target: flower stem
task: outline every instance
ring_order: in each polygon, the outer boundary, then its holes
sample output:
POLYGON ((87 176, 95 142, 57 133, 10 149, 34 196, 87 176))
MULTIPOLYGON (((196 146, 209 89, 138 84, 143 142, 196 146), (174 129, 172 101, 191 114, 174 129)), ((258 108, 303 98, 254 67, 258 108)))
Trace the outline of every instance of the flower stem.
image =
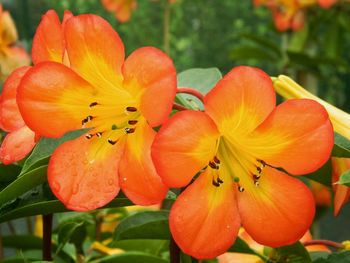
POLYGON ((309 240, 311 241, 307 241, 303 242, 304 247, 305 246, 318 245, 323 245, 332 247, 340 249, 344 248, 344 245, 340 243, 328 240, 309 240))
POLYGON ((197 90, 193 88, 187 87, 178 87, 177 92, 178 93, 184 93, 189 94, 196 97, 201 101, 203 102, 204 98, 204 95, 200 92, 197 90))
POLYGON ((52 237, 51 239, 52 234, 52 230, 53 214, 49 214, 47 215, 42 215, 43 223, 43 245, 42 254, 43 260, 50 261, 52 260, 51 250, 52 244, 52 237))
POLYGON ((170 263, 180 263, 180 249, 174 240, 172 236, 171 236, 169 248, 170 252, 170 263))
POLYGON ((188 110, 186 107, 181 105, 177 103, 174 103, 173 105, 173 109, 175 109, 179 111, 188 110))

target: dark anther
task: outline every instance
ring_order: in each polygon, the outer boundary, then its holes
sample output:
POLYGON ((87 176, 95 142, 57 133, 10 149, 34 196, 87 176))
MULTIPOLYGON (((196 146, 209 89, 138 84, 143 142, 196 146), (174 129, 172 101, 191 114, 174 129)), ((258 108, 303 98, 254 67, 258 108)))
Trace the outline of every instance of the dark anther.
POLYGON ((264 168, 266 166, 266 162, 262 160, 258 160, 258 162, 260 162, 264 168))
POLYGON ((260 179, 261 175, 259 174, 253 174, 253 179, 256 180, 260 179))
POLYGON ((90 139, 94 136, 91 134, 86 134, 85 137, 88 139, 90 139))
POLYGON ((128 134, 134 133, 135 132, 135 128, 125 128, 125 132, 128 134))
POLYGON ((126 106, 126 111, 131 112, 136 112, 137 110, 137 108, 135 107, 128 106, 127 108, 126 106))
POLYGON ((82 125, 84 125, 88 122, 87 118, 86 118, 82 120, 82 125))
POLYGON ((102 136, 102 132, 97 132, 96 135, 97 137, 101 138, 102 136))
POLYGON ((210 161, 209 164, 209 166, 213 169, 217 169, 217 166, 214 162, 210 161))
POLYGON ((214 162, 217 164, 220 164, 220 160, 215 156, 214 158, 214 162))
POLYGON ((99 104, 96 102, 92 102, 89 106, 89 107, 93 107, 99 104))
POLYGON ((222 179, 218 177, 217 180, 218 183, 223 184, 224 183, 222 179))
POLYGON ((213 185, 217 187, 221 186, 220 185, 220 183, 216 182, 213 178, 212 183, 213 185))
POLYGON ((259 186, 259 181, 255 180, 254 183, 255 186, 259 186))
POLYGON ((245 189, 241 186, 239 186, 238 189, 239 192, 244 192, 245 189))
POLYGON ((136 120, 129 120, 128 123, 130 125, 134 125, 138 123, 138 121, 136 120))
POLYGON ((257 167, 257 170, 259 174, 263 171, 262 170, 260 167, 257 167))
POLYGON ((116 144, 118 142, 116 141, 111 140, 113 139, 108 139, 108 143, 110 143, 112 145, 116 144))

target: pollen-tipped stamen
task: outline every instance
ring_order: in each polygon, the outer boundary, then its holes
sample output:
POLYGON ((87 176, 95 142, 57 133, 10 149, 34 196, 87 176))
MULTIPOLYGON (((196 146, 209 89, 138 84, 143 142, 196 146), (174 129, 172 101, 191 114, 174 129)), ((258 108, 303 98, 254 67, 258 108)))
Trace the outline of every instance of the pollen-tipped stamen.
POLYGON ((93 102, 91 103, 90 103, 89 107, 91 108, 95 106, 99 105, 98 102, 93 102))
POLYGON ((118 141, 119 140, 115 140, 115 141, 109 138, 108 137, 108 141, 107 139, 108 143, 112 144, 110 145, 115 145, 118 141))
POLYGON ((126 111, 129 112, 136 112, 137 110, 137 108, 136 107, 128 106, 127 108, 126 106, 126 111))
POLYGON ((97 132, 96 135, 98 138, 101 138, 103 133, 101 132, 97 132))
POLYGON ((136 120, 129 120, 128 123, 130 125, 135 125, 139 122, 136 120))
POLYGON ((87 134, 84 136, 88 139, 91 139, 93 136, 93 134, 87 134))
POLYGON ((126 134, 130 134, 135 132, 135 128, 127 128, 129 127, 125 128, 124 130, 126 134))

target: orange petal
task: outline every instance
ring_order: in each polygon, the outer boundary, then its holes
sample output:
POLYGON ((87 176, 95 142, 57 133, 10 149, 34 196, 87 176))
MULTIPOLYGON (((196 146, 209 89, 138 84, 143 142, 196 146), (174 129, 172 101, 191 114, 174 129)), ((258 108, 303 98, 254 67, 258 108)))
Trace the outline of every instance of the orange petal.
POLYGON ((242 225, 255 241, 266 246, 277 247, 291 244, 299 240, 309 228, 312 222, 315 212, 315 206, 313 197, 311 192, 302 182, 275 169, 266 166, 259 181, 260 183, 258 187, 253 186, 245 188, 245 191, 237 195, 239 210, 242 221, 242 225))
MULTIPOLYGON (((340 210, 345 203, 349 200, 350 196, 350 188, 346 186, 345 185, 333 184, 334 198, 334 215, 336 216, 339 214, 340 210)), ((332 162, 332 180, 334 184, 339 180, 340 175, 349 169, 350 169, 350 159, 348 158, 333 158, 335 157, 331 158, 332 162)))
POLYGON ((300 99, 296 100, 288 100, 278 106, 257 130, 253 133, 251 146, 251 150, 261 159, 271 165, 282 168, 295 175, 310 173, 321 167, 329 158, 333 145, 333 129, 327 113, 323 106, 313 100, 305 99, 300 99))
POLYGON ((176 71, 172 61, 167 55, 158 49, 151 47, 145 47, 136 50, 127 58, 123 67, 124 84, 128 90, 136 96, 142 91, 141 104, 141 111, 152 127, 160 125, 168 116, 171 110, 176 92, 176 71))
POLYGON ((233 243, 238 233, 240 222, 235 195, 233 189, 233 185, 227 174, 221 176, 224 182, 219 188, 212 184, 212 178, 211 171, 207 170, 196 179, 177 199, 171 209, 169 219, 170 229, 174 239, 183 252, 197 258, 213 258, 225 252, 233 243))
POLYGON ((1 145, 0 150, 0 160, 3 164, 7 165, 20 160, 27 156, 31 151, 35 145, 35 133, 26 126, 20 128, 7 134, 1 145))
POLYGON ((21 67, 13 72, 7 79, 4 84, 0 102, 0 113, 1 123, 0 128, 8 132, 14 131, 24 126, 24 122, 18 108, 16 100, 17 89, 21 80, 24 75, 31 67, 21 67))
POLYGON ((188 184, 195 174, 205 167, 214 156, 216 152, 216 145, 219 135, 215 125, 211 119, 204 112, 190 111, 177 112, 168 122, 163 125, 156 137, 152 147, 152 157, 156 168, 166 185, 170 187, 182 187, 188 184))
POLYGON ((137 2, 134 0, 123 0, 119 2, 121 2, 114 12, 115 12, 115 15, 119 22, 123 23, 128 21, 130 18, 133 10, 135 10, 137 6, 137 2))
POLYGON ((166 195, 168 189, 163 183, 160 177, 155 170, 151 157, 151 146, 156 132, 144 121, 139 122, 134 133, 127 135, 125 151, 121 160, 119 169, 120 177, 120 186, 127 197, 131 199, 135 204, 142 205, 148 205, 160 203, 166 195))
POLYGON ((27 66, 30 64, 30 60, 29 56, 25 50, 23 48, 15 46, 13 46, 8 48, 4 48, 0 54, 0 79, 3 80, 5 79, 16 69, 23 66, 27 66))
POLYGON ((82 121, 86 116, 90 115, 89 106, 98 92, 83 79, 70 69, 61 64, 53 62, 42 62, 29 70, 21 82, 18 90, 17 101, 23 118, 28 126, 34 131, 44 136, 51 137, 59 137, 68 131, 74 130, 82 128, 82 121))
POLYGON ((50 160, 48 170, 48 181, 53 192, 56 196, 67 208, 78 211, 86 211, 95 209, 103 206, 110 202, 119 192, 118 173, 119 162, 123 149, 123 145, 116 144, 112 146, 106 142, 88 140, 83 136, 74 140, 65 142, 56 149, 50 160))
POLYGON ((64 42, 63 32, 61 23, 58 16, 54 10, 49 10, 43 16, 34 36, 33 40, 32 51, 32 59, 34 64, 45 61, 53 61, 62 63, 65 49, 64 42))
POLYGON ((219 128, 221 134, 234 133, 238 136, 240 134, 245 134, 256 128, 268 115, 275 108, 275 94, 270 77, 265 73, 259 69, 244 66, 240 66, 233 69, 227 74, 216 85, 204 98, 205 109, 208 114, 215 122, 219 128))
POLYGON ((109 23, 100 17, 95 15, 88 14, 76 16, 68 20, 65 26, 65 37, 67 45, 67 51, 71 66, 75 71, 92 85, 101 89, 102 90, 109 89, 113 90, 121 86, 122 81, 121 70, 122 63, 124 62, 124 46, 118 34, 113 29, 109 23))

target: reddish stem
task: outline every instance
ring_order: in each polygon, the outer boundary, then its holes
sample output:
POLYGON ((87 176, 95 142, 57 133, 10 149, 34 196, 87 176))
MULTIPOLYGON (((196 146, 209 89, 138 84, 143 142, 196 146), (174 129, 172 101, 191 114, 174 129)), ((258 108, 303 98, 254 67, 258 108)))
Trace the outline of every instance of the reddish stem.
POLYGON ((178 87, 177 92, 178 93, 184 93, 189 94, 196 97, 201 101, 203 102, 204 98, 204 95, 200 92, 197 90, 193 88, 187 87, 178 87))
POLYGON ((186 107, 176 103, 173 104, 173 109, 175 109, 179 111, 188 110, 186 107))
POLYGON ((52 260, 51 250, 52 246, 52 230, 53 214, 49 214, 45 215, 42 215, 43 221, 43 248, 42 250, 43 260, 50 261, 52 260))
POLYGON ((318 245, 323 245, 332 247, 337 248, 344 248, 344 246, 340 243, 328 240, 309 240, 311 241, 307 241, 303 242, 304 247, 305 246, 318 245))

